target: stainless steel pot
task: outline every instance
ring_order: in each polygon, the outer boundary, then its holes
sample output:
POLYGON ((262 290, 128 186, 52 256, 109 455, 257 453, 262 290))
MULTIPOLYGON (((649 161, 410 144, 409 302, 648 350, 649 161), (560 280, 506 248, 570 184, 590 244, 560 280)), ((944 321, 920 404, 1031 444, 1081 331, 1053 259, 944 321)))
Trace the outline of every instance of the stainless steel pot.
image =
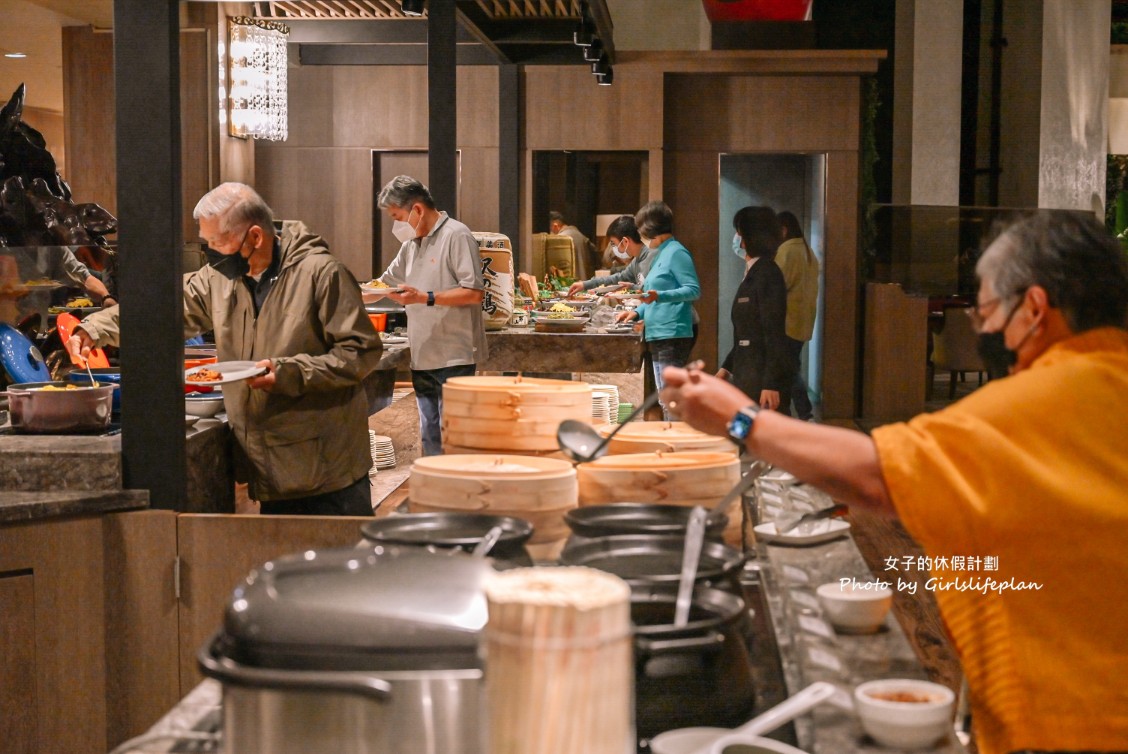
POLYGON ((224 683, 224 751, 230 754, 307 754, 314 751, 347 754, 479 754, 484 751, 482 667, 478 651, 479 637, 487 616, 482 582, 492 570, 486 561, 459 553, 429 553, 418 548, 377 545, 367 549, 325 550, 279 559, 259 567, 235 592, 227 610, 224 629, 197 656, 202 672, 224 683))
POLYGON ((99 382, 93 387, 86 386, 68 390, 66 381, 50 382, 20 383, 9 386, 8 391, 12 426, 18 430, 31 433, 62 433, 96 431, 106 428, 110 423, 113 395, 116 385, 99 382), (58 390, 41 390, 49 386, 63 388, 58 390))
POLYGON ((755 692, 748 652, 750 626, 747 609, 743 599, 731 593, 703 586, 695 587, 688 624, 681 627, 673 625, 677 585, 632 586, 631 615, 635 627, 636 687, 636 728, 640 739, 648 739, 658 733, 675 728, 698 726, 735 727, 751 717, 755 702, 755 692))

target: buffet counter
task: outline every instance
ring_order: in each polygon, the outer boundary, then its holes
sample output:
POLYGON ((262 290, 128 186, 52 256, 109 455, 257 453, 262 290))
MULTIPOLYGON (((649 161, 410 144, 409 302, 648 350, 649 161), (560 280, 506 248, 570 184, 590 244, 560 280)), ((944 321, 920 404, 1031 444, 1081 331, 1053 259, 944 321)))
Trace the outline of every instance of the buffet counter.
MULTIPOLYGON (((848 576, 867 581, 880 576, 869 572, 851 536, 839 539, 811 546, 780 546, 757 543, 757 556, 744 570, 741 581, 754 613, 752 642, 757 650, 751 657, 759 711, 815 681, 828 681, 839 687, 839 693, 829 701, 768 737, 787 741, 812 754, 832 754, 873 751, 875 744, 865 736, 849 700, 855 684, 879 678, 922 678, 926 677, 903 630, 890 613, 880 631, 869 635, 838 635, 822 615, 813 590, 820 584, 848 576), (781 667, 779 679, 771 666, 781 667)), ((133 745, 115 754, 142 754, 190 750, 217 751, 222 720, 222 687, 217 681, 203 680, 133 745)), ((922 751, 937 754, 963 754, 965 750, 952 733, 947 741, 922 751)), ((930 637, 916 637, 916 641, 931 641, 930 637)))
POLYGON ((554 333, 536 332, 531 328, 509 328, 498 331, 487 332, 489 355, 486 361, 478 365, 479 371, 553 373, 586 372, 607 372, 638 373, 642 365, 643 345, 638 333, 607 333, 593 327, 579 333, 554 333))

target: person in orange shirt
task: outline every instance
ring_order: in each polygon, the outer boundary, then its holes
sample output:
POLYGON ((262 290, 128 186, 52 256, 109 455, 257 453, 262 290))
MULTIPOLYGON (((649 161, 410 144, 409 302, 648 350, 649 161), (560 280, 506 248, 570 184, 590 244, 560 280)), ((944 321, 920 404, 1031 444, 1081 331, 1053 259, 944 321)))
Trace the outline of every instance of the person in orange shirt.
POLYGON ((694 370, 666 369, 664 399, 676 413, 700 430, 732 437, 754 455, 820 487, 842 502, 897 515, 932 558, 935 595, 967 677, 979 751, 988 754, 1022 751, 1128 751, 1128 449, 1128 268, 1118 244, 1093 217, 1034 215, 1006 229, 985 251, 976 268, 980 283, 974 314, 983 356, 1011 373, 940 411, 864 433, 802 422, 775 412, 759 412, 754 401, 729 384, 694 370), (993 565, 974 574, 955 567, 955 557, 993 565))

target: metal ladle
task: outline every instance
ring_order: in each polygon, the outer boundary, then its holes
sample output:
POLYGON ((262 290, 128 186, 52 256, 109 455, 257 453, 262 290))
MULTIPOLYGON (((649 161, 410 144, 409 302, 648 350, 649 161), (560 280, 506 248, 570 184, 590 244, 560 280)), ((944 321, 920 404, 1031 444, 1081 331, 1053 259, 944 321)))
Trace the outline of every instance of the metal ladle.
POLYGON ((472 551, 472 555, 476 557, 486 557, 500 539, 504 532, 504 528, 500 525, 495 525, 488 530, 472 551))
POLYGON ((660 394, 656 391, 646 398, 627 418, 624 422, 618 424, 607 437, 601 438, 591 424, 575 420, 565 420, 558 425, 557 436, 558 446, 563 453, 577 463, 584 463, 596 460, 606 454, 609 442, 622 428, 649 409, 656 405, 660 394))
POLYGON ((703 507, 694 505, 688 522, 684 546, 682 566, 675 606, 674 626, 679 628, 685 626, 688 622, 695 581, 704 540, 706 519, 709 512, 703 507))

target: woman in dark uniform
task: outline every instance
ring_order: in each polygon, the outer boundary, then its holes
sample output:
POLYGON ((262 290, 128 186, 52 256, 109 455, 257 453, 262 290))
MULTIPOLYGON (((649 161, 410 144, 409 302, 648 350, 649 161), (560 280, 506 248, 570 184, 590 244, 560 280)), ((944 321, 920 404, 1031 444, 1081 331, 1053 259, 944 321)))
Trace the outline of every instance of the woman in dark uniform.
POLYGON ((717 376, 729 380, 748 395, 757 399, 761 408, 790 412, 790 387, 794 380, 788 352, 785 330, 787 289, 782 272, 772 259, 782 239, 781 224, 772 208, 750 206, 739 210, 734 217, 733 251, 748 261, 747 273, 736 292, 731 311, 734 343, 717 376))

